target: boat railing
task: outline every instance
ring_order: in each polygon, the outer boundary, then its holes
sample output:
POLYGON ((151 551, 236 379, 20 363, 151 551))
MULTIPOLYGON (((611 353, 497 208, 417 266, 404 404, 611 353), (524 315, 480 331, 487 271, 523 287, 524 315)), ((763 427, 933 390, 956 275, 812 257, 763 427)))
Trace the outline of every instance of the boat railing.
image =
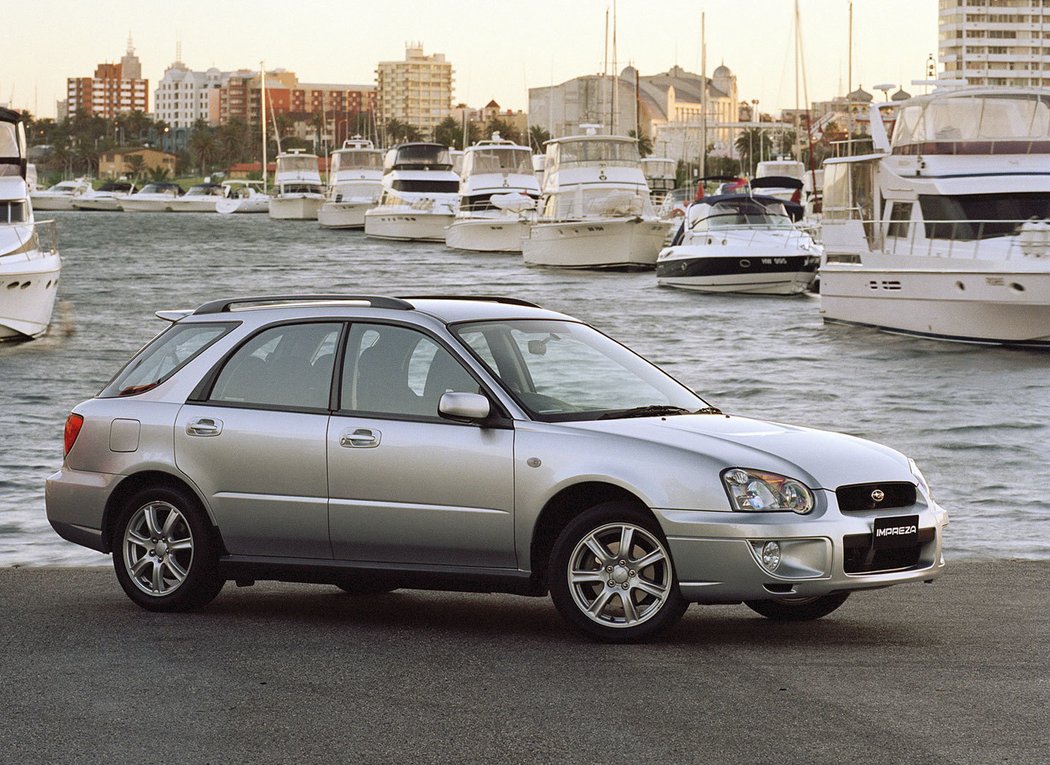
MULTIPOLYGON (((801 236, 804 232, 793 226, 786 227, 758 227, 743 225, 732 225, 709 230, 702 230, 694 231, 691 235, 692 243, 701 243, 697 240, 706 240, 707 245, 725 241, 731 241, 735 245, 760 246, 764 249, 779 247, 794 250, 799 249, 801 236), (727 239, 726 234, 732 234, 731 240, 727 239), (780 234, 780 236, 770 236, 770 234, 780 234)), ((690 243, 686 240, 683 244, 690 243)))
POLYGON ((582 189, 575 189, 548 195, 541 217, 546 219, 567 220, 582 220, 615 217, 655 217, 656 214, 648 191, 624 189, 614 190, 588 190, 585 194, 582 189))
POLYGON ((822 223, 825 235, 831 226, 853 222, 862 222, 866 233, 873 232, 868 242, 872 250, 881 250, 888 254, 941 258, 1014 260, 1038 258, 1050 259, 1050 219, 1007 220, 989 219, 903 221, 866 220, 843 216, 824 219, 822 223))
POLYGON ((17 223, 10 226, 14 233, 25 255, 31 259, 35 257, 44 257, 54 254, 57 250, 57 226, 55 220, 44 220, 31 222, 17 223))

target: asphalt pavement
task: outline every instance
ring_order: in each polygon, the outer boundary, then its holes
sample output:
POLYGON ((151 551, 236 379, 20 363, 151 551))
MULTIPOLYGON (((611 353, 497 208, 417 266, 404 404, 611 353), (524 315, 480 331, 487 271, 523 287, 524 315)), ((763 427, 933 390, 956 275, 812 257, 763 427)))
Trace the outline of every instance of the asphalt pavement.
POLYGON ((0 763, 552 763, 744 763, 748 765, 1047 764, 1050 750, 1050 561, 950 562, 945 575, 932 585, 908 585, 854 595, 839 611, 815 623, 771 623, 742 606, 694 607, 667 637, 647 645, 607 646, 579 637, 561 620, 548 599, 411 591, 355 599, 330 586, 266 583, 238 589, 231 582, 208 608, 196 614, 156 615, 139 609, 123 595, 110 568, 0 568, 0 763))

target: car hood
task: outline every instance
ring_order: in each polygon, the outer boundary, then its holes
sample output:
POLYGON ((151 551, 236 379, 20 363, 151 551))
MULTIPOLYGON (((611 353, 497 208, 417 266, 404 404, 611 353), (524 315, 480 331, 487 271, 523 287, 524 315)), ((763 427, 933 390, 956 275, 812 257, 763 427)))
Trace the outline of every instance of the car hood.
POLYGON ((812 488, 834 489, 839 486, 878 481, 915 481, 906 457, 893 449, 867 440, 843 434, 735 416, 717 415, 680 415, 664 417, 632 418, 571 423, 572 427, 638 440, 696 453, 727 467, 743 467, 781 473, 803 480, 812 488))

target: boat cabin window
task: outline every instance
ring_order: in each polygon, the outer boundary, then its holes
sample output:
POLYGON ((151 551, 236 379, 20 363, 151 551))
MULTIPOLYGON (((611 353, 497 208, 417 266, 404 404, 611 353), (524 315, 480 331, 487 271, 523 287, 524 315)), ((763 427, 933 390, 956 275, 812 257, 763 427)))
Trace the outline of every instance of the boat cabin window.
POLYGON ((890 208, 888 217, 889 221, 886 235, 889 237, 908 238, 910 231, 910 225, 913 203, 909 202, 892 202, 887 204, 890 208))
POLYGON ((448 150, 440 145, 420 144, 397 147, 393 162, 394 166, 400 169, 452 169, 452 160, 448 150))
POLYGON ((11 158, 20 159, 21 155, 17 126, 16 124, 4 122, 0 122, 0 158, 11 158))
POLYGON ((1050 136, 1050 94, 1010 94, 951 96, 903 107, 897 117, 892 141, 894 148, 917 144, 950 142, 1047 140, 1050 136))
POLYGON ((1050 219, 1050 193, 1016 193, 1012 194, 938 195, 919 195, 919 201, 924 221, 927 239, 948 239, 960 241, 968 241, 1014 235, 1025 221, 1050 219))
POLYGON ((383 152, 373 150, 357 151, 338 151, 333 154, 332 165, 332 173, 356 169, 367 170, 383 170, 383 152))
POLYGON ((0 201, 0 223, 22 223, 28 221, 28 208, 25 200, 12 200, 10 201, 0 201))
POLYGON ((480 149, 469 152, 464 162, 464 171, 465 175, 483 173, 516 173, 529 174, 533 173, 531 152, 527 149, 508 149, 480 149))
POLYGON ((314 173, 318 173, 318 167, 317 158, 311 155, 307 156, 290 156, 278 158, 278 172, 284 173, 289 172, 314 173))
POLYGON ((610 164, 620 166, 641 167, 641 160, 636 143, 632 141, 586 140, 571 140, 551 145, 552 152, 548 155, 547 169, 550 173, 569 166, 594 166, 602 164, 610 164))
POLYGON ((392 181, 392 188, 397 191, 421 193, 458 193, 459 189, 459 182, 454 180, 418 180, 396 179, 392 181))
POLYGON ((548 195, 542 216, 551 219, 570 219, 596 217, 650 216, 655 214, 647 188, 636 190, 627 189, 579 188, 569 191, 548 195))
POLYGON ((281 194, 322 194, 323 190, 322 186, 318 184, 302 183, 281 183, 281 194))

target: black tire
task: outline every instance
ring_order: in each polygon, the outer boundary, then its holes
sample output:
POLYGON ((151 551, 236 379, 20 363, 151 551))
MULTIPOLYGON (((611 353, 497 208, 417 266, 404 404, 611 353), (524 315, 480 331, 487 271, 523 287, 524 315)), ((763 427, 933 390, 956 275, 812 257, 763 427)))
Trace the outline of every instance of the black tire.
POLYGON ((548 583, 552 600, 563 618, 592 639, 610 643, 638 642, 652 638, 677 623, 688 606, 680 593, 666 539, 654 519, 636 506, 622 502, 609 502, 591 508, 572 520, 559 535, 553 547, 548 573, 548 583), (622 555, 619 549, 626 533, 628 552, 622 555))
POLYGON ((745 601, 745 605, 766 618, 779 621, 806 621, 818 619, 831 613, 840 607, 847 599, 850 593, 846 591, 818 597, 777 599, 745 601))
POLYGON ((130 599, 145 610, 165 612, 191 611, 201 608, 214 599, 225 583, 218 573, 219 544, 208 518, 196 498, 184 490, 168 486, 144 487, 128 499, 117 519, 112 537, 113 563, 118 581, 130 599))

